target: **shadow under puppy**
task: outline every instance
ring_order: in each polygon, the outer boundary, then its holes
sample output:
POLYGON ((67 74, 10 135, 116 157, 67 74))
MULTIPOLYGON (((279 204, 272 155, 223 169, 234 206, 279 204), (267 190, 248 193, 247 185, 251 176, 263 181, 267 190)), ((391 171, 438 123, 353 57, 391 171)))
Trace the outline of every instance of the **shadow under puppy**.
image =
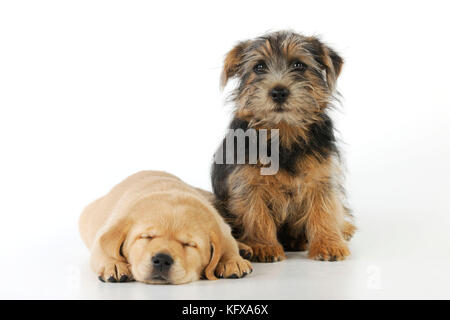
MULTIPOLYGON (((246 138, 249 143, 248 129, 278 129, 279 149, 279 171, 272 175, 262 175, 260 169, 264 166, 258 155, 258 162, 254 164, 225 163, 226 155, 225 139, 219 151, 224 151, 222 164, 215 162, 212 168, 212 186, 217 199, 216 206, 232 227, 236 237, 242 244, 243 255, 255 261, 270 262, 283 260, 285 256, 283 249, 297 251, 309 249, 309 257, 313 259, 334 261, 343 259, 350 254, 346 243, 352 236, 356 227, 348 220, 352 217, 345 205, 344 193, 341 184, 341 170, 332 121, 327 113, 334 99, 335 85, 343 64, 343 59, 332 49, 314 37, 308 37, 292 32, 282 31, 268 34, 258 38, 238 43, 226 56, 222 77, 222 85, 235 76, 239 82, 232 96, 235 106, 234 118, 228 128, 246 131, 246 138)), ((249 151, 247 144, 245 152, 247 159, 249 151)), ((270 145, 270 134, 266 142, 270 145)), ((262 143, 258 135, 258 144, 262 143)))
POLYGON ((82 213, 79 222, 81 237, 91 252, 91 266, 101 281, 120 282, 135 280, 155 284, 180 284, 198 280, 202 275, 211 280, 218 278, 241 278, 252 271, 251 264, 240 257, 237 244, 231 234, 231 229, 210 203, 212 194, 202 190, 193 188, 171 174, 157 171, 142 171, 129 177, 116 186, 106 195, 87 206, 82 213))

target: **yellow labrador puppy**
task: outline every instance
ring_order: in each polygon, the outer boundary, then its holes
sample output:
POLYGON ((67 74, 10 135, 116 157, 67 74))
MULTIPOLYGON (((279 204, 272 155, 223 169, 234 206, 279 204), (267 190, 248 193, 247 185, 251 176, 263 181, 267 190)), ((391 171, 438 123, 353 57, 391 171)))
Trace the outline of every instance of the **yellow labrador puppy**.
POLYGON ((210 193, 189 186, 178 178, 168 173, 156 171, 142 171, 131 176, 116 186, 106 195, 87 206, 81 214, 79 226, 82 239, 91 251, 91 267, 99 276, 99 280, 111 282, 122 282, 134 280, 155 284, 180 284, 198 280, 203 274, 207 279, 228 278, 241 278, 252 271, 251 263, 240 257, 237 244, 232 235, 229 227, 208 200, 210 193))

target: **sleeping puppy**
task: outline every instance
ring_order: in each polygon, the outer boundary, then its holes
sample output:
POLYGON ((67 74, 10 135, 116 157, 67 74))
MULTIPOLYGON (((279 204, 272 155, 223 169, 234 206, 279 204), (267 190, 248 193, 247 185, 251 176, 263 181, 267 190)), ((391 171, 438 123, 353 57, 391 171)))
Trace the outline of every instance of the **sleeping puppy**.
POLYGON ((180 284, 197 280, 203 275, 210 280, 221 278, 240 278, 252 272, 251 264, 240 257, 237 244, 231 234, 231 230, 211 204, 208 197, 213 196, 205 191, 193 188, 171 174, 157 171, 142 171, 131 176, 116 186, 105 196, 93 202, 85 208, 80 217, 79 226, 82 239, 91 251, 91 266, 101 281, 114 282, 124 282, 134 280, 154 284, 180 284))

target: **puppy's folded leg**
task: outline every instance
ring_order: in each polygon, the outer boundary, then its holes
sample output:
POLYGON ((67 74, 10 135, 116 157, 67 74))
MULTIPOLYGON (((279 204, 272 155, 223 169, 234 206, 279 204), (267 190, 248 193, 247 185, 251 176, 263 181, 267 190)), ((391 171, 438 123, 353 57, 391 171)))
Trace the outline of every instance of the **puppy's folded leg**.
POLYGON ((251 264, 248 260, 243 259, 239 254, 238 244, 231 235, 225 235, 224 247, 223 248, 224 252, 216 268, 215 273, 218 278, 241 278, 245 276, 253 271, 251 264))
POLYGON ((133 281, 133 277, 128 263, 126 259, 122 254, 121 250, 126 234, 123 227, 124 225, 126 226, 125 222, 121 221, 112 226, 107 226, 99 232, 99 236, 95 240, 92 248, 91 259, 91 266, 93 270, 98 276, 99 280, 105 282, 122 282, 133 281))
POLYGON ((253 270, 249 261, 244 259, 238 255, 228 257, 223 257, 217 266, 215 273, 218 278, 226 278, 235 279, 244 277, 253 271, 253 270))
POLYGON ((91 261, 91 266, 94 271, 98 276, 99 280, 103 282, 125 282, 133 280, 129 265, 125 260, 119 260, 113 257, 107 255, 102 249, 98 241, 94 246, 92 250, 91 261))
POLYGON ((238 244, 231 234, 231 228, 218 216, 217 222, 219 223, 212 227, 210 236, 211 248, 211 256, 210 261, 204 272, 207 279, 211 280, 215 280, 218 278, 241 278, 252 272, 252 267, 250 262, 242 258, 239 254, 238 244))

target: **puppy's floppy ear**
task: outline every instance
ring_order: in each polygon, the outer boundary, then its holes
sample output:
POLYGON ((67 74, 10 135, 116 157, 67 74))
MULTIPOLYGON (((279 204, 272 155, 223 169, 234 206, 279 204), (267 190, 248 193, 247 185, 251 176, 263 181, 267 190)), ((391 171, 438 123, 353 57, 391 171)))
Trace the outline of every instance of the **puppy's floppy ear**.
POLYGON ((209 280, 217 280, 217 278, 214 273, 217 266, 222 256, 223 251, 221 246, 219 234, 218 235, 217 231, 213 230, 210 235, 211 255, 210 261, 206 268, 205 269, 204 274, 205 272, 205 277, 209 280))
POLYGON ((312 46, 308 48, 313 55, 315 59, 326 72, 326 78, 327 84, 330 90, 334 90, 337 79, 341 72, 343 63, 344 63, 343 58, 339 56, 339 54, 331 48, 324 44, 318 39, 314 37, 307 38, 312 46))
POLYGON ((239 68, 242 61, 244 51, 249 46, 250 41, 242 41, 237 44, 232 50, 228 52, 225 58, 224 63, 223 69, 221 77, 221 88, 224 88, 227 83, 229 79, 235 76, 239 73, 239 68))
POLYGON ((129 228, 129 224, 126 218, 118 221, 111 226, 101 235, 99 239, 99 243, 105 254, 116 259, 120 261, 124 261, 126 260, 122 253, 122 245, 126 239, 129 228))

